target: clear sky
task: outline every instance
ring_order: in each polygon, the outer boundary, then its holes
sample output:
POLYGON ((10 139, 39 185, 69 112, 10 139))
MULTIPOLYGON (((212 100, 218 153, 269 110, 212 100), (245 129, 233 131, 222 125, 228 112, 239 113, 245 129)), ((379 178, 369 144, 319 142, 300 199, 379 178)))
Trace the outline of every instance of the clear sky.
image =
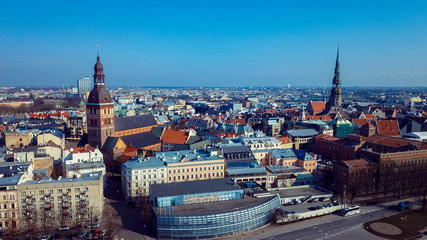
POLYGON ((205 87, 256 86, 301 86, 331 86, 338 42, 340 46, 341 75, 343 86, 427 86, 427 1, 246 1, 182 1, 153 1, 126 2, 88 1, 0 1, 0 86, 64 86, 75 85, 78 77, 93 74, 93 66, 96 61, 97 44, 101 45, 100 50, 107 86, 160 86, 205 87))

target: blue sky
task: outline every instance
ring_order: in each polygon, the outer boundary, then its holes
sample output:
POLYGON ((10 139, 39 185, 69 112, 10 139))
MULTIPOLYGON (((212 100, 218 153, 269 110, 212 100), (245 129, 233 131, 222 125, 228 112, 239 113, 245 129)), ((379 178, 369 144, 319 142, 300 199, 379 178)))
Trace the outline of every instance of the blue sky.
POLYGON ((427 1, 202 1, 138 1, 125 3, 102 1, 46 1, 41 4, 37 1, 1 1, 0 9, 0 86, 64 86, 74 85, 78 76, 93 75, 93 66, 96 61, 96 44, 101 45, 100 54, 106 76, 106 86, 181 86, 185 87, 214 86, 288 86, 331 86, 337 47, 339 41, 343 86, 427 86, 427 1))

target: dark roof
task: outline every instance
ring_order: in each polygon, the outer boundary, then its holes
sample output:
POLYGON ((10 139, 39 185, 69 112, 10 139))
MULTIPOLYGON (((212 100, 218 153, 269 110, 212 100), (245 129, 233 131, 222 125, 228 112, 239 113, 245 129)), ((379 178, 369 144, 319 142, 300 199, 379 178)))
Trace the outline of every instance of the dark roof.
POLYGON ((158 124, 157 123, 152 114, 148 112, 148 114, 139 115, 124 117, 116 117, 115 120, 115 130, 116 132, 145 127, 146 127, 158 124))
POLYGON ((91 91, 88 97, 88 104, 86 105, 103 103, 108 103, 112 104, 111 96, 108 90, 103 86, 97 85, 99 86, 95 86, 91 91))
POLYGON ((102 150, 113 150, 119 138, 120 137, 115 137, 109 136, 106 140, 102 148, 102 150))
POLYGON ((201 193, 206 193, 224 191, 229 191, 239 189, 239 186, 235 184, 231 178, 221 178, 219 179, 215 179, 195 181, 181 182, 170 183, 160 184, 154 184, 150 185, 150 193, 156 197, 160 197, 173 196, 194 194, 201 193))
POLYGON ((135 148, 142 148, 156 144, 160 143, 160 141, 156 138, 152 132, 145 132, 136 134, 131 135, 123 136, 121 138, 124 143, 128 146, 135 148))
POLYGON ((222 149, 223 151, 223 155, 227 163, 231 161, 252 161, 256 160, 253 155, 251 150, 250 150, 249 146, 238 145, 236 146, 223 146, 222 149))
POLYGON ((250 146, 239 145, 237 146, 224 146, 222 147, 223 153, 232 153, 247 152, 251 152, 250 148, 248 147, 250 146))
POLYGON ((160 139, 161 136, 164 130, 165 126, 156 126, 158 127, 153 127, 151 130, 155 137, 159 139, 160 139))

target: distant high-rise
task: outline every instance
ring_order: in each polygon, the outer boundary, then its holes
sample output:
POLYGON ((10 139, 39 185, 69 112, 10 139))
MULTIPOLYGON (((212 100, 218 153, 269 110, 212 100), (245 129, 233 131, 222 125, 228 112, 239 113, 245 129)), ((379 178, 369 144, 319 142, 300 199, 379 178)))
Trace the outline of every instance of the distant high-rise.
POLYGON ((77 80, 78 96, 82 98, 84 96, 85 92, 89 92, 91 90, 91 86, 90 82, 91 80, 89 76, 85 76, 85 77, 78 78, 77 80))
POLYGON ((340 73, 339 52, 339 47, 338 47, 336 60, 336 64, 334 74, 330 98, 328 102, 326 104, 325 114, 332 114, 336 116, 338 115, 342 117, 345 117, 345 113, 343 112, 342 105, 342 97, 341 80, 340 73))

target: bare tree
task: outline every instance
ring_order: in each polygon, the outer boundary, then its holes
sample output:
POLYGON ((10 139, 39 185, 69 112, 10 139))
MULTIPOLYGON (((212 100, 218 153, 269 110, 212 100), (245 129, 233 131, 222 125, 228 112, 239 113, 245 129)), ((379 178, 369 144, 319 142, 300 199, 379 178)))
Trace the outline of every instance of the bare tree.
POLYGON ((138 201, 137 203, 138 207, 141 212, 142 221, 147 223, 150 222, 151 216, 151 209, 149 201, 149 197, 141 194, 142 195, 138 197, 138 201))
POLYGON ((7 239, 14 239, 14 238, 17 233, 17 227, 16 216, 15 216, 11 214, 15 212, 9 211, 5 214, 7 214, 7 218, 5 222, 4 223, 7 230, 6 231, 6 235, 7 239))
POLYGON ((113 240, 117 234, 119 228, 118 224, 114 222, 114 220, 117 216, 117 214, 112 208, 111 210, 111 206, 106 206, 103 213, 103 218, 105 230, 105 233, 103 239, 108 240, 113 240))

